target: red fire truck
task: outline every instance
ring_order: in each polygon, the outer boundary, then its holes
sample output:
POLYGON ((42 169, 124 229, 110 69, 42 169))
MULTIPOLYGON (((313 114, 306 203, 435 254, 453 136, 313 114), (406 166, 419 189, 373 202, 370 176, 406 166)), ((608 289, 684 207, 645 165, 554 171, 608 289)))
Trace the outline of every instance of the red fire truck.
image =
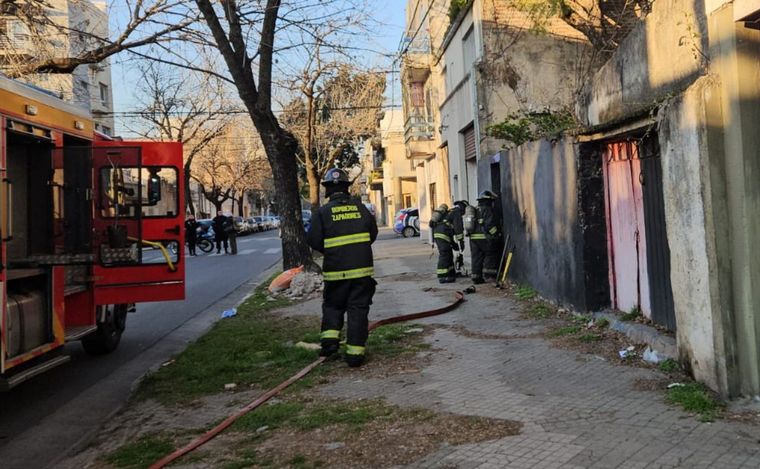
POLYGON ((90 115, 42 91, 5 78, 0 78, 0 234, 1 238, 0 263, 0 390, 5 390, 69 360, 62 345, 78 339, 89 354, 107 354, 117 348, 129 313, 136 303, 184 299, 184 293, 182 145, 175 143, 116 141, 96 132, 90 115))

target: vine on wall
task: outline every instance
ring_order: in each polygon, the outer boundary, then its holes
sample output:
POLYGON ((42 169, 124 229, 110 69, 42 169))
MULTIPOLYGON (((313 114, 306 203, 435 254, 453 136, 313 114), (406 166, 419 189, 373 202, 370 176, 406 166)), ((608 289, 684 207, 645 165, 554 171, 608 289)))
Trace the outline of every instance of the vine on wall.
POLYGON ((487 134, 492 137, 506 141, 505 148, 509 146, 519 146, 527 142, 539 140, 545 138, 552 139, 558 137, 561 133, 578 126, 577 121, 569 110, 555 112, 548 110, 536 112, 513 113, 501 122, 487 127, 487 134))

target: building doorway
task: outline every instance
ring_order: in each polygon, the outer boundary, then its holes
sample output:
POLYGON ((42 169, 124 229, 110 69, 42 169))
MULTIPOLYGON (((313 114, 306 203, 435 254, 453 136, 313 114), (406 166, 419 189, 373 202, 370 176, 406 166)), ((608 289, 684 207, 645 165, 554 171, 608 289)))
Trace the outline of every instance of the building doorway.
POLYGON ((653 137, 640 140, 619 141, 606 144, 603 150, 605 190, 608 236, 609 272, 611 302, 613 307, 626 312, 638 309, 641 313, 655 322, 672 330, 676 328, 670 276, 670 255, 665 225, 664 201, 662 191, 662 173, 657 142, 653 137))

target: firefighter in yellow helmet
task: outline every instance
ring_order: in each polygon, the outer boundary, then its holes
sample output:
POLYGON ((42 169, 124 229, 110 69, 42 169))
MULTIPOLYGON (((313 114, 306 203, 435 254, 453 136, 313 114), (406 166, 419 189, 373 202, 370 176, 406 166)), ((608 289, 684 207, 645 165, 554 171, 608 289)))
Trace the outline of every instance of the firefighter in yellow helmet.
POLYGON ((320 356, 332 356, 339 350, 340 336, 346 313, 348 318, 345 361, 352 367, 361 366, 365 358, 365 347, 368 334, 368 314, 377 283, 374 279, 373 257, 371 245, 376 239, 378 231, 375 219, 361 202, 352 200, 349 195, 350 182, 345 171, 335 168, 327 171, 322 183, 329 201, 313 214, 307 238, 312 248, 324 254, 323 271, 325 284, 323 296, 320 356))
POLYGON ((456 281, 456 273, 454 257, 454 251, 459 251, 464 249, 464 237, 462 219, 462 213, 458 205, 451 209, 447 205, 443 204, 435 210, 431 216, 430 224, 433 231, 433 237, 439 252, 439 257, 437 267, 437 274, 439 283, 452 283, 456 281))

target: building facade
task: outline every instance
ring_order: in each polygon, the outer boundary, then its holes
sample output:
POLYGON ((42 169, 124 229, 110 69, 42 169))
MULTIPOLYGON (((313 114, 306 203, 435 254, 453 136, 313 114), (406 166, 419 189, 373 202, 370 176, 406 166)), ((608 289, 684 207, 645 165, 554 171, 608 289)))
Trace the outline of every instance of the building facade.
POLYGON ((440 64, 435 60, 449 25, 448 12, 449 2, 445 0, 409 0, 406 7, 406 28, 402 42, 401 67, 404 142, 407 159, 411 161, 416 174, 417 190, 416 198, 420 213, 420 226, 422 239, 431 240, 432 236, 428 223, 433 210, 442 203, 451 204, 452 200, 448 176, 449 172, 448 149, 441 141, 441 120, 439 104, 444 91, 440 64))
POLYGON ((472 195, 488 188, 501 193, 505 230, 516 244, 512 275, 515 280, 530 284, 547 298, 583 311, 607 309, 639 312, 650 321, 673 332, 680 361, 698 379, 725 396, 760 396, 760 253, 754 248, 760 240, 760 152, 760 5, 755 1, 718 1, 658 0, 639 15, 613 50, 600 51, 561 23, 540 33, 521 27, 521 17, 510 10, 487 9, 500 3, 473 1, 453 24, 442 49, 446 93, 441 102, 442 145, 448 144, 453 198, 472 195), (513 113, 545 112, 550 116, 571 111, 577 122, 565 133, 512 145, 489 136, 488 128, 513 113))
MULTIPOLYGON (((34 59, 61 57, 72 57, 94 46, 92 37, 109 37, 109 32, 107 4, 102 0, 52 0, 47 3, 45 16, 56 25, 38 26, 38 31, 32 33, 26 25, 13 15, 0 16, 0 69, 10 73, 34 59)), ((71 103, 86 109, 92 114, 97 130, 107 135, 113 135, 114 126, 111 72, 109 60, 98 63, 78 66, 71 74, 39 74, 25 75, 20 79, 50 92, 71 103)))

